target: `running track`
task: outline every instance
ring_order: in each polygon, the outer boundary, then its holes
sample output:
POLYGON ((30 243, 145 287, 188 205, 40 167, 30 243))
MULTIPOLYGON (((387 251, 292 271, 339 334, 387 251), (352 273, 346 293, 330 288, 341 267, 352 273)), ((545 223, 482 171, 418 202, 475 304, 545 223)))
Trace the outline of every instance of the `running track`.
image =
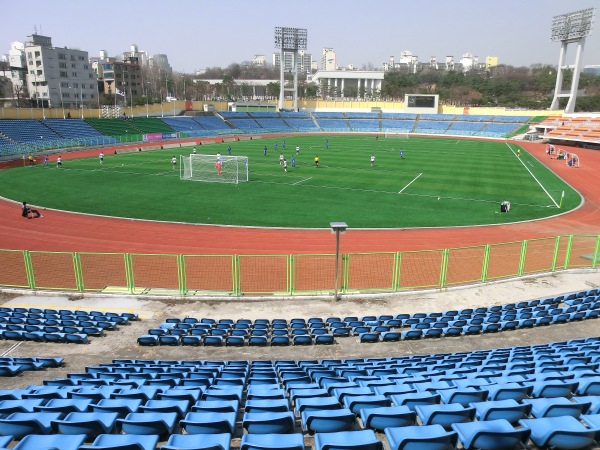
MULTIPOLYGON (((20 214, 20 204, 0 199, 0 249, 23 249, 28 250, 195 254, 272 254, 335 253, 335 240, 329 230, 244 228, 151 222, 123 219, 97 217, 58 211, 44 211, 42 220, 24 220, 20 214)), ((558 217, 517 224, 459 228, 372 230, 349 230, 341 239, 341 252, 403 251, 410 250, 449 248, 570 234, 600 234, 600 177, 596 174, 600 164, 600 151, 575 149, 582 162, 582 168, 567 167, 564 162, 551 159, 545 153, 545 145, 516 142, 583 194, 585 202, 579 209, 558 217)))

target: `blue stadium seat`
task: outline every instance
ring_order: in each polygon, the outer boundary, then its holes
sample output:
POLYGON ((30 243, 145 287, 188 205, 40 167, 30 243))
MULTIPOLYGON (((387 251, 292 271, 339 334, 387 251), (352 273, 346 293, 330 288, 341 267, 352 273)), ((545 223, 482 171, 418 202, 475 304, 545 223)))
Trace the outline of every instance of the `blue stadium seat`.
POLYGON ((255 413, 249 412, 245 412, 242 419, 242 427, 250 434, 279 434, 294 433, 295 423, 294 413, 287 411, 289 412, 261 412, 255 413))
POLYGON ((383 450, 383 445, 372 430, 361 430, 359 431, 346 431, 327 433, 316 433, 314 436, 314 450, 383 450))
POLYGON ((457 423, 451 426, 457 433, 460 441, 466 450, 482 449, 483 450, 502 450, 511 449, 527 443, 530 435, 530 430, 526 428, 515 429, 508 421, 502 419, 479 422, 457 423))
POLYGON ((53 432, 63 434, 71 435, 80 434, 88 437, 94 437, 101 434, 109 434, 113 432, 118 417, 118 413, 108 412, 103 412, 99 413, 93 412, 71 412, 62 419, 51 420, 51 424, 53 432))
POLYGON ((486 421, 500 419, 504 419, 513 424, 517 423, 521 419, 526 418, 530 413, 532 408, 532 404, 521 404, 513 399, 508 399, 504 400, 500 400, 481 402, 477 402, 472 404, 476 411, 476 418, 480 421, 486 421))
POLYGON ((78 450, 83 443, 86 437, 85 435, 26 435, 13 449, 22 450, 34 450, 49 449, 72 450, 78 450))
POLYGON ((83 445, 78 448, 81 450, 108 450, 112 449, 127 450, 155 450, 159 437, 156 435, 111 434, 103 434, 96 437, 96 438, 91 445, 83 445))
POLYGON ((416 424, 416 413, 412 411, 406 406, 391 406, 387 407, 364 408, 360 411, 360 415, 363 427, 373 429, 382 432, 387 428, 398 427, 412 426, 416 424))
POLYGON ((541 448, 576 449, 583 449, 593 444, 597 429, 589 429, 576 419, 570 416, 562 417, 551 417, 531 419, 523 419, 519 421, 520 425, 530 432, 530 437, 534 444, 541 448))
POLYGON ((288 434, 243 434, 240 445, 240 450, 304 450, 304 439, 302 434, 296 433, 292 433, 288 434))
POLYGON ((184 419, 180 421, 180 426, 189 434, 217 434, 224 433, 233 434, 236 417, 236 412, 204 412, 191 412, 186 415, 184 419))
POLYGON ((178 419, 178 414, 175 412, 144 412, 142 413, 130 413, 123 419, 117 419, 117 422, 124 433, 142 435, 157 435, 161 437, 171 435, 178 419))
POLYGON ((385 429, 385 434, 391 450, 452 450, 456 448, 457 440, 457 433, 454 431, 447 431, 440 425, 393 427, 385 429))
POLYGON ((457 403, 449 403, 451 404, 417 405, 415 406, 415 410, 420 418, 423 425, 441 425, 448 430, 452 424, 459 423, 469 422, 473 420, 475 415, 475 407, 465 407, 457 403))
POLYGON ((169 438, 166 444, 160 447, 161 450, 214 450, 230 450, 231 435, 227 433, 221 433, 219 434, 206 434, 190 435, 172 434, 169 438))
POLYGON ((522 404, 528 404, 532 406, 531 413, 535 418, 566 416, 571 416, 578 419, 581 414, 585 414, 589 409, 591 405, 591 402, 572 402, 563 397, 559 397, 522 399, 522 404))

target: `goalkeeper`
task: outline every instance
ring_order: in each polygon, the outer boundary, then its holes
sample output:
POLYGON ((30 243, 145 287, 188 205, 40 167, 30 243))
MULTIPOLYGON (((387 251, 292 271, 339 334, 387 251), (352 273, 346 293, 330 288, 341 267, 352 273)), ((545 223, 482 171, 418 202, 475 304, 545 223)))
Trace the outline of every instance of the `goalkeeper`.
POLYGON ((218 158, 217 161, 215 163, 215 167, 217 170, 218 176, 221 176, 222 174, 222 164, 220 160, 218 158))

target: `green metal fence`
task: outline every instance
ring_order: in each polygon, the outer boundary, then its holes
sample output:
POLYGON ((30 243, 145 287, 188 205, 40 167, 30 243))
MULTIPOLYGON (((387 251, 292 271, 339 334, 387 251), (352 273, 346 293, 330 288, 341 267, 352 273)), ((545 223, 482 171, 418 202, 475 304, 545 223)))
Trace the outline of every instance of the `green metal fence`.
MULTIPOLYGON (((332 254, 262 255, 194 255, 34 251, 20 250, 0 250, 0 287, 89 292, 187 296, 211 295, 218 296, 269 295, 300 296, 334 292, 336 255, 332 254)), ((395 292, 469 284, 576 268, 596 268, 598 264, 600 235, 568 235, 503 243, 447 249, 397 252, 347 253, 340 255, 341 274, 338 278, 338 291, 342 293, 395 292)))

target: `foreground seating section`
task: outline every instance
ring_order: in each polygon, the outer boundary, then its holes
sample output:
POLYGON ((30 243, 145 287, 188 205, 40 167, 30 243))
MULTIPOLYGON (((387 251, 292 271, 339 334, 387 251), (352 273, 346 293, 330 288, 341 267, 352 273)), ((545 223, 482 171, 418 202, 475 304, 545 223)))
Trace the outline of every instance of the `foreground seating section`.
MULTIPOLYGON (((157 328, 153 328, 138 338, 139 345, 244 346, 333 345, 341 338, 353 338, 362 343, 374 344, 380 342, 453 337, 486 333, 495 333, 595 318, 600 317, 600 296, 594 289, 546 298, 494 306, 445 311, 408 314, 386 314, 378 316, 352 317, 322 317, 286 319, 228 320, 189 317, 183 318, 169 318, 157 328)), ((508 398, 525 398, 534 387, 513 384, 505 387, 495 387, 489 400, 500 400, 508 398)), ((586 381, 579 394, 600 392, 600 373, 598 379, 586 381)), ((442 121, 445 127, 449 122, 442 121)))
MULTIPOLYGON (((234 447, 253 449, 303 448, 305 439, 313 449, 395 448, 409 450, 456 448, 458 440, 464 449, 503 450, 521 445, 537 448, 582 448, 593 444, 600 430, 600 395, 593 395, 600 354, 600 338, 594 337, 553 343, 441 354, 410 355, 387 357, 308 360, 242 361, 117 359, 35 385, 0 391, 0 436, 6 435, 8 448, 30 445, 24 436, 82 436, 86 443, 82 448, 155 448, 159 441, 167 448, 200 448, 215 449, 234 447)), ((312 318, 287 320, 286 329, 322 328, 327 319, 312 318)), ((244 321, 214 322, 224 329, 247 329, 244 321)), ((380 319, 367 316, 330 319, 366 323, 380 319)), ((169 330, 179 323, 197 324, 189 317, 186 322, 167 322, 169 330)), ((39 359, 39 365, 52 365, 60 361, 39 359)), ((446 316, 455 321, 460 312, 449 311, 446 316)), ((517 305, 504 307, 512 311, 517 305)))
MULTIPOLYGON (((120 326, 129 325, 131 321, 139 321, 139 316, 135 313, 122 313, 95 311, 42 309, 34 308, 22 308, 0 307, 0 339, 42 342, 88 344, 90 336, 99 337, 105 336, 106 332, 118 330, 120 326)), ((7 358, 0 358, 0 374, 2 374, 3 361, 7 358)), ((26 358, 21 358, 21 365, 25 364, 26 358)), ((46 367, 47 361, 39 367, 46 367)), ((24 371, 33 369, 24 367, 24 371)), ((5 377, 11 373, 4 373, 5 377)))

